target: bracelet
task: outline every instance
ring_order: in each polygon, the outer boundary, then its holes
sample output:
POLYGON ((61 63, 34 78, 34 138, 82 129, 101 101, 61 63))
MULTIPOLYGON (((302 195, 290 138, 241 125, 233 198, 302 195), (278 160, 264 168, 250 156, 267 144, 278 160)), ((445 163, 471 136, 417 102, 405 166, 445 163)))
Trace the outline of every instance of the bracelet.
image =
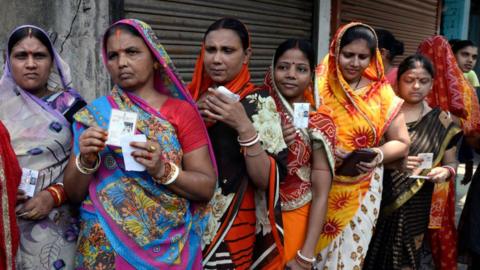
POLYGON ((99 153, 97 153, 97 159, 95 164, 93 168, 89 168, 83 164, 82 165, 80 153, 76 155, 75 163, 78 170, 83 174, 87 175, 95 173, 98 169, 100 165, 100 162, 101 158, 99 153))
POLYGON ((55 207, 58 207, 64 203, 67 199, 67 198, 63 185, 57 183, 45 189, 48 193, 49 192, 52 197, 53 198, 55 207))
POLYGON ((172 162, 166 162, 165 165, 164 175, 162 177, 158 178, 152 177, 152 178, 156 183, 164 185, 169 185, 176 181, 179 175, 180 170, 179 169, 177 165, 172 162))
POLYGON ((441 167, 448 169, 446 170, 448 170, 450 174, 450 178, 455 178, 456 176, 456 171, 453 167, 448 165, 445 165, 441 167))
POLYGON ((296 256, 295 258, 298 264, 299 263, 302 267, 307 268, 312 268, 316 261, 316 259, 315 257, 311 258, 306 257, 302 254, 301 254, 300 250, 297 250, 296 256))
POLYGON ((250 138, 245 140, 241 140, 239 136, 237 136, 237 140, 240 144, 244 143, 248 143, 254 140, 255 140, 258 135, 258 133, 257 133, 252 137, 250 138))
POLYGON ((252 146, 257 143, 259 142, 260 138, 260 137, 257 133, 254 139, 250 141, 245 143, 239 142, 239 145, 242 147, 248 147, 252 146))
POLYGON ((378 165, 383 163, 384 158, 384 154, 382 150, 378 148, 372 148, 378 155, 378 163, 377 163, 378 165))

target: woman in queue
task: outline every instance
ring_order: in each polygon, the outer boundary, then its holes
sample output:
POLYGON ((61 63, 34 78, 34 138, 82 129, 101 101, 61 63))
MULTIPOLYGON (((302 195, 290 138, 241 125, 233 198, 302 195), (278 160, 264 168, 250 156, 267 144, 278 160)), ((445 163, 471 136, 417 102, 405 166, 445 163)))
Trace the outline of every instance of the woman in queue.
POLYGON ((374 30, 370 26, 359 23, 349 23, 338 30, 331 44, 329 54, 316 70, 317 96, 319 103, 330 108, 332 117, 337 129, 336 147, 337 169, 329 195, 326 221, 317 248, 320 253, 317 257, 317 265, 321 270, 325 267, 332 268, 361 269, 379 212, 382 189, 383 165, 406 157, 410 142, 403 114, 400 110, 403 101, 396 96, 391 87, 385 80, 376 38, 374 30), (344 172, 339 170, 343 162, 347 162, 349 153, 361 150, 357 155, 360 161, 344 172))
POLYGON ((441 226, 443 204, 446 200, 444 196, 448 190, 448 181, 455 178, 457 165, 456 154, 456 145, 462 134, 461 130, 453 121, 450 115, 439 108, 431 108, 425 100, 432 88, 435 75, 433 65, 428 58, 417 54, 406 58, 399 66, 398 73, 398 95, 405 101, 402 107, 412 143, 407 161, 406 170, 386 170, 385 175, 381 212, 368 253, 364 269, 376 269, 380 268, 397 269, 420 269, 420 256, 423 244, 426 239, 427 228, 441 226))
POLYGON ((281 225, 278 221, 280 210, 278 198, 278 184, 285 170, 278 156, 286 153, 286 145, 283 139, 280 119, 274 101, 267 90, 257 91, 251 82, 248 64, 252 52, 250 36, 244 24, 234 18, 224 18, 214 22, 206 31, 200 53, 196 63, 192 82, 189 86, 190 92, 195 99, 208 127, 208 132, 213 144, 219 175, 219 185, 212 201, 213 210, 204 239, 204 253, 204 269, 278 269, 283 263, 283 246, 279 229, 281 225))
POLYGON ((115 85, 110 94, 97 99, 75 115, 74 130, 74 153, 70 158, 65 177, 65 188, 72 201, 81 202, 81 225, 75 263, 77 269, 201 269, 201 238, 209 216, 207 204, 213 194, 215 183, 215 172, 209 149, 209 142, 202 120, 176 72, 173 64, 150 26, 138 20, 125 19, 113 24, 106 32, 103 39, 103 59, 115 85), (135 114, 134 120, 120 118, 120 130, 111 128, 118 125, 112 115, 116 109, 124 114, 135 114), (142 168, 131 169, 132 158, 142 168), (125 132, 123 139, 116 137, 125 132))
POLYGON ((17 256, 17 267, 21 269, 73 269, 73 260, 78 232, 78 227, 75 212, 67 202, 67 197, 63 186, 64 172, 72 147, 72 132, 71 127, 73 114, 84 106, 85 102, 71 86, 72 80, 68 66, 55 50, 47 34, 40 28, 30 25, 24 25, 14 30, 8 38, 5 70, 0 83, 0 118, 10 133, 12 145, 23 172, 23 182, 19 189, 17 213, 21 237, 20 246, 17 256))
POLYGON ((287 166, 287 174, 280 184, 280 196, 282 211, 282 220, 284 232, 284 243, 285 261, 288 268, 293 269, 312 268, 316 257, 315 250, 325 218, 327 206, 327 200, 334 169, 335 126, 326 107, 316 111, 313 99, 312 82, 315 66, 315 58, 313 48, 308 41, 300 39, 288 39, 279 45, 275 52, 271 69, 266 74, 263 88, 268 89, 275 101, 277 109, 281 116, 285 139, 288 145, 287 166))

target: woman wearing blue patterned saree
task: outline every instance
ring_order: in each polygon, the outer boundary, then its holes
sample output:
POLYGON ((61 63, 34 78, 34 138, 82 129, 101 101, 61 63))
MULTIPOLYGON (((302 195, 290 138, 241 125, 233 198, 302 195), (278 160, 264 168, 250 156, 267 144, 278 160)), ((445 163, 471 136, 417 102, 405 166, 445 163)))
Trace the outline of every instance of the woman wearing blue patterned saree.
POLYGON ((115 85, 110 95, 99 98, 74 116, 75 154, 70 159, 65 178, 65 188, 71 200, 81 202, 81 226, 76 259, 76 269, 201 269, 201 238, 209 215, 206 204, 213 194, 215 186, 215 173, 209 149, 209 143, 205 127, 171 61, 150 27, 141 21, 128 19, 117 22, 108 29, 103 40, 103 59, 115 85), (145 134, 148 142, 134 142, 130 144, 134 149, 131 155, 139 163, 145 166, 146 172, 126 171, 121 148, 106 144, 108 126, 112 109, 138 113, 135 133, 145 134))

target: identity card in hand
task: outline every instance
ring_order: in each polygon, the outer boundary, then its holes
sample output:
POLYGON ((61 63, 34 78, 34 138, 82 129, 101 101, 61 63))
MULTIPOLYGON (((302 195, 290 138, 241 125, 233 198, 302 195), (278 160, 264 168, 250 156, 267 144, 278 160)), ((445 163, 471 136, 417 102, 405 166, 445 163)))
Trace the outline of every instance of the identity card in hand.
POLYGON ((235 94, 225 87, 224 86, 220 86, 216 88, 216 92, 217 90, 220 94, 221 93, 226 96, 234 102, 238 102, 240 100, 240 96, 237 94, 235 94))
POLYGON ((21 181, 19 187, 20 190, 23 190, 28 197, 33 197, 34 195, 35 190, 37 181, 39 175, 39 171, 29 169, 25 168, 22 168, 22 174, 21 181))
POLYGON ((136 149, 131 146, 130 145, 131 142, 146 142, 147 140, 145 134, 138 134, 134 135, 128 135, 121 138, 120 139, 125 166, 125 170, 130 171, 145 171, 145 166, 137 162, 131 154, 136 149))
POLYGON ((308 103, 294 103, 294 116, 293 114, 294 120, 294 126, 301 129, 309 127, 308 126, 309 116, 309 112, 310 104, 308 103))
POLYGON ((418 157, 423 159, 422 163, 420 164, 418 168, 423 169, 431 169, 433 165, 433 153, 420 153, 416 155, 418 156, 418 157))
POLYGON ((134 135, 135 130, 136 126, 137 117, 137 113, 118 110, 116 109, 112 109, 109 125, 108 134, 108 139, 106 143, 110 145, 121 147, 120 139, 125 136, 129 136, 134 135))

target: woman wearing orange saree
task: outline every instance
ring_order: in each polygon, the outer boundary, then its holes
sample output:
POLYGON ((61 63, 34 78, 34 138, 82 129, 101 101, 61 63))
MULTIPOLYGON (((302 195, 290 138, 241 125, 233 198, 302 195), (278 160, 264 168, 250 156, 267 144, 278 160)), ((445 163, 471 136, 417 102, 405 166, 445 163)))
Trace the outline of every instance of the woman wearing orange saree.
POLYGON ((281 237, 281 224, 278 219, 280 208, 278 190, 280 175, 284 168, 277 160, 279 155, 286 152, 286 145, 283 138, 280 119, 273 100, 266 89, 257 91, 250 81, 248 62, 251 54, 250 39, 246 26, 236 19, 224 18, 215 22, 207 29, 189 89, 209 127, 208 132, 211 139, 217 163, 219 179, 218 188, 212 200, 212 214, 204 234, 203 265, 205 269, 279 269, 283 261, 283 249, 281 237), (233 94, 228 96, 217 91, 219 86, 224 86, 238 96, 238 102, 233 94))
POLYGON ((370 26, 359 23, 350 23, 338 30, 331 44, 329 54, 316 71, 317 102, 331 108, 333 120, 337 128, 336 153, 338 164, 342 163, 348 152, 366 148, 377 153, 376 157, 369 162, 361 162, 356 165, 354 176, 335 174, 329 197, 326 221, 317 248, 320 253, 317 257, 317 269, 361 269, 379 212, 382 188, 383 164, 406 157, 410 142, 403 115, 400 111, 402 100, 396 96, 385 78, 380 54, 377 47, 377 41, 374 31, 370 26))

